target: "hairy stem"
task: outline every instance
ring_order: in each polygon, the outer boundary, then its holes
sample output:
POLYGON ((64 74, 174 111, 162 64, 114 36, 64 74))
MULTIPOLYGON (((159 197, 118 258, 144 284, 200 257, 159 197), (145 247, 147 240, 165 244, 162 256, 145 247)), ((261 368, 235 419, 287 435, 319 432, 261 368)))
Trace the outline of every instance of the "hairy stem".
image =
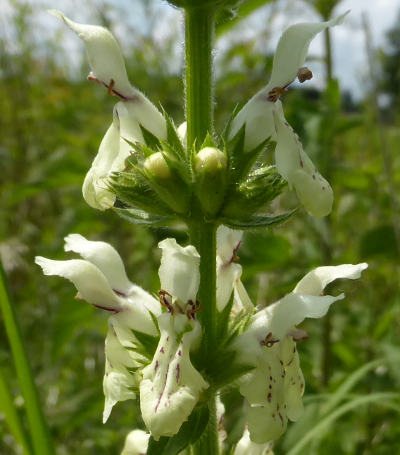
POLYGON ((214 9, 209 5, 202 7, 191 7, 186 9, 185 14, 185 47, 186 67, 185 80, 186 94, 187 143, 189 149, 195 141, 200 146, 207 133, 212 131, 213 118, 212 63, 212 46, 215 26, 214 21, 214 9))
MULTIPOLYGON (((186 93, 187 144, 189 151, 195 142, 199 148, 208 132, 213 132, 212 49, 215 28, 214 7, 206 3, 202 6, 193 6, 185 9, 185 45, 186 67, 185 79, 186 93)), ((190 241, 197 249, 200 255, 200 283, 198 298, 202 306, 199 316, 201 320, 203 331, 203 358, 207 358, 215 350, 216 341, 216 225, 206 222, 200 207, 195 207, 198 202, 194 200, 192 210, 193 218, 189 226, 190 241)), ((197 455, 218 455, 219 451, 218 442, 218 426, 216 412, 216 395, 214 391, 210 396, 208 404, 210 413, 210 419, 205 432, 193 448, 193 452, 197 455)))

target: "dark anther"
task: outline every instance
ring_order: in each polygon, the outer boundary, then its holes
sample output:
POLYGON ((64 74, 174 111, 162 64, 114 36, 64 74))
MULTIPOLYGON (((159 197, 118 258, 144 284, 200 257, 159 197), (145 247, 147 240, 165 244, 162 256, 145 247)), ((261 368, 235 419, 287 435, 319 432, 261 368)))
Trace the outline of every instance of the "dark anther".
POLYGON ((302 67, 298 70, 297 77, 300 83, 302 83, 308 80, 312 79, 313 75, 310 69, 306 67, 302 67))
POLYGON ((166 291, 164 290, 160 290, 159 292, 158 290, 159 299, 160 303, 167 308, 170 313, 173 314, 174 312, 174 310, 172 305, 173 304, 168 301, 168 297, 172 299, 172 295, 166 291))
POLYGON ((272 332, 269 332, 265 338, 265 339, 260 342, 261 347, 262 346, 271 347, 276 343, 280 341, 279 339, 274 340, 273 338, 272 340, 272 332))
POLYGON ((188 319, 195 319, 195 317, 196 313, 200 311, 201 307, 201 303, 198 301, 194 302, 191 300, 189 300, 188 303, 188 308, 186 312, 188 319))

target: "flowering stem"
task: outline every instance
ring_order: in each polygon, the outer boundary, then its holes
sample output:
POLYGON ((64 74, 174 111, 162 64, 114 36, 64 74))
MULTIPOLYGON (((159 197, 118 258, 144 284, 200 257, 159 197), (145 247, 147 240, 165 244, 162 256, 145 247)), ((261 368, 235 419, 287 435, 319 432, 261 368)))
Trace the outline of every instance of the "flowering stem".
POLYGON ((40 403, 38 394, 22 337, 13 306, 11 302, 6 283, 6 277, 0 260, 0 307, 14 360, 16 371, 24 401, 35 455, 54 455, 54 450, 50 436, 49 431, 40 403))
POLYGON ((206 6, 196 6, 188 7, 185 11, 185 45, 186 71, 185 75, 186 97, 187 141, 189 150, 195 140, 199 146, 206 136, 207 132, 212 131, 213 115, 212 90, 212 45, 214 34, 214 9, 210 5, 206 6))
MULTIPOLYGON (((212 46, 215 26, 214 7, 210 3, 199 6, 202 2, 197 2, 197 6, 190 6, 185 9, 185 45, 186 67, 185 79, 186 93, 187 142, 189 150, 194 143, 200 146, 208 133, 213 131, 212 57, 212 46)), ((198 298, 202 306, 199 315, 203 329, 203 353, 205 359, 215 350, 216 336, 216 225, 206 222, 200 207, 192 207, 193 218, 189 225, 190 243, 196 247, 200 255, 200 283, 198 298)), ((209 404, 210 418, 207 428, 200 441, 193 447, 195 455, 218 455, 219 451, 218 442, 218 427, 216 413, 216 392, 209 394, 209 404)))
POLYGON ((212 224, 201 223, 201 221, 193 223, 190 227, 190 243, 195 246, 200 255, 200 285, 198 295, 198 299, 201 304, 200 318, 203 326, 204 345, 205 355, 215 350, 216 328, 216 226, 212 224))

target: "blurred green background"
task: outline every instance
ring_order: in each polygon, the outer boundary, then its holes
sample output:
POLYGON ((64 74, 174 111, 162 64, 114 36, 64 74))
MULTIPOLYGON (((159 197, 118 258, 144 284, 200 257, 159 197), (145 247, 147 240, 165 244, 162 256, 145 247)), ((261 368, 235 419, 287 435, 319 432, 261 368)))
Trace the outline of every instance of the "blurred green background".
MULTIPOLYGON (((102 425, 104 353, 103 347, 107 316, 74 298, 74 287, 60 278, 45 278, 33 261, 35 255, 64 260, 63 237, 75 231, 91 239, 109 241, 121 252, 131 280, 149 290, 158 291, 158 241, 169 235, 183 236, 165 229, 148 229, 127 224, 113 213, 95 211, 84 203, 80 186, 110 122, 114 100, 100 87, 85 80, 88 69, 83 49, 78 40, 45 12, 48 7, 63 7, 66 14, 75 19, 108 26, 122 42, 131 81, 154 102, 162 104, 179 125, 183 118, 182 53, 182 24, 176 11, 157 0, 87 1, 81 12, 73 0, 55 3, 18 0, 7 0, 1 5, 0 58, 0 252, 36 381, 59 455, 70 454, 119 454, 127 431, 142 425, 137 415, 137 402, 118 403, 106 425, 102 425)), ((285 112, 322 174, 331 182, 336 196, 332 216, 316 221, 302 211, 280 228, 246 234, 239 253, 244 270, 244 280, 255 303, 271 303, 292 289, 298 279, 315 266, 369 261, 369 269, 358 282, 337 282, 327 290, 332 293, 346 292, 346 299, 334 305, 328 318, 304 323, 310 338, 299 346, 306 383, 305 415, 276 445, 275 454, 400 454, 400 401, 397 393, 400 383, 400 300, 398 283, 400 242, 399 205, 400 171, 400 26, 387 31, 385 45, 378 48, 369 32, 369 16, 364 16, 360 26, 365 65, 361 69, 362 90, 356 95, 340 90, 332 56, 335 34, 321 38, 321 56, 311 55, 309 66, 320 76, 318 85, 291 88, 284 98, 285 112)), ((337 0, 282 1, 246 0, 234 20, 222 14, 217 31, 218 47, 216 63, 216 124, 221 129, 235 105, 244 103, 267 82, 272 63, 272 47, 283 28, 275 35, 276 17, 286 25, 297 21, 299 8, 308 20, 328 19, 334 11, 344 11, 337 0)), ((0 316, 0 375, 12 393, 14 404, 24 421, 24 405, 17 382, 9 346, 0 316)), ((238 438, 242 430, 236 394, 230 393, 224 397, 227 407, 226 425, 231 431, 230 442, 238 438)), ((20 453, 0 409, 0 454, 5 455, 20 453)), ((287 193, 273 207, 278 211, 296 206, 295 194, 287 193)), ((394 18, 399 12, 394 8, 388 11, 394 18)))

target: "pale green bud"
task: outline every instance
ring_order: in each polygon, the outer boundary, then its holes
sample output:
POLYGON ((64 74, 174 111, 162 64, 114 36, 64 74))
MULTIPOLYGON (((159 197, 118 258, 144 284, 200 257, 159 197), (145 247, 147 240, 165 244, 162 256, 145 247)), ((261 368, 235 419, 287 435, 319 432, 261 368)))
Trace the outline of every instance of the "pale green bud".
POLYGON ((148 157, 144 163, 144 167, 149 174, 154 177, 158 179, 167 179, 171 178, 171 172, 167 163, 162 153, 160 152, 156 152, 148 157))
POLYGON ((177 167, 177 162, 170 155, 157 152, 148 157, 144 163, 144 168, 151 184, 152 189, 156 192, 162 201, 169 205, 170 208, 177 213, 182 214, 186 213, 189 205, 190 193, 187 188, 186 184, 179 173, 177 167))
POLYGON ((220 150, 213 147, 205 147, 199 151, 195 158, 196 189, 196 193, 205 211, 211 215, 215 215, 220 209, 224 199, 227 182, 227 156, 220 150))

